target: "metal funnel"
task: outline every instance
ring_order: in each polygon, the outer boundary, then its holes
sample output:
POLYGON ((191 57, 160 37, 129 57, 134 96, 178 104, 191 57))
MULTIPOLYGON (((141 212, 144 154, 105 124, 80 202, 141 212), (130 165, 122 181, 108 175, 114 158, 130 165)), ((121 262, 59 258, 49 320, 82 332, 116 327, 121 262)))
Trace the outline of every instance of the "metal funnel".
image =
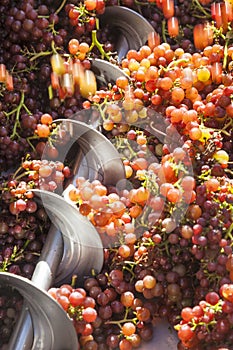
MULTIPOLYGON (((29 280, 20 276, 5 272, 0 272, 0 286, 3 287, 9 286, 17 290, 24 298, 25 309, 29 315, 28 326, 33 325, 33 334, 31 346, 23 349, 38 350, 77 350, 79 347, 75 330, 71 321, 65 312, 57 302, 45 292, 39 289, 29 280)), ((8 349, 16 350, 9 345, 8 349)), ((16 328, 17 326, 20 322, 17 322, 16 328)), ((17 332, 13 333, 17 335, 17 332)), ((10 340, 14 342, 14 339, 10 340)), ((22 341, 19 338, 18 341, 22 341)))
POLYGON ((98 178, 104 185, 113 185, 115 186, 125 178, 125 170, 120 155, 111 142, 101 133, 90 126, 82 122, 70 119, 59 119, 54 122, 60 125, 58 126, 70 134, 70 140, 62 150, 62 154, 59 155, 62 162, 65 159, 70 151, 72 158, 76 158, 77 153, 81 150, 82 154, 81 160, 74 168, 75 177, 84 176, 91 181, 98 178))
MULTIPOLYGON (((38 190, 34 190, 35 195, 39 198, 45 209, 47 209, 52 223, 57 229, 54 233, 56 235, 62 234, 63 244, 63 256, 55 276, 55 283, 58 285, 66 282, 70 282, 73 275, 76 274, 81 285, 84 276, 90 275, 92 270, 99 272, 103 265, 103 249, 102 242, 98 233, 88 219, 80 214, 76 207, 70 204, 62 197, 56 194, 45 191, 38 190)), ((42 260, 40 258, 37 266, 42 260)), ((52 249, 47 249, 48 253, 52 249)), ((54 257, 54 251, 52 255, 54 257)), ((33 275, 36 273, 36 269, 33 275)), ((42 263, 44 266, 44 261, 42 263)), ((47 242, 45 244, 46 247, 47 242)))
POLYGON ((121 6, 107 6, 104 13, 100 18, 100 26, 104 28, 107 24, 113 32, 117 32, 118 40, 116 44, 116 49, 119 61, 120 61, 125 57, 127 52, 131 49, 137 50, 143 45, 147 42, 149 33, 154 32, 154 29, 146 19, 138 13, 128 8, 121 6))
POLYGON ((91 64, 91 68, 92 70, 95 74, 97 81, 100 85, 105 85, 111 83, 111 84, 115 84, 116 79, 121 76, 124 76, 130 79, 128 75, 120 68, 116 65, 109 62, 105 60, 90 58, 91 64))

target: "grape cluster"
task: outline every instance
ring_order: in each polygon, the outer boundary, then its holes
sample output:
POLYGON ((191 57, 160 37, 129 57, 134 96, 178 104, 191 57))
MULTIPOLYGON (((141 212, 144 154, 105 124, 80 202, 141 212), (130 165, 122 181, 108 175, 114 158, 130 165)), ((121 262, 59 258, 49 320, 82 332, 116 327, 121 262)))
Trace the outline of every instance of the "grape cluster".
POLYGON ((39 160, 24 160, 22 163, 20 168, 8 179, 4 179, 1 183, 3 206, 8 204, 11 215, 17 215, 22 212, 34 213, 37 209, 37 205, 34 199, 33 189, 37 188, 53 192, 58 189, 62 190, 64 185, 64 180, 70 177, 71 173, 70 168, 59 161, 39 160))
POLYGON ((134 287, 129 283, 127 284, 123 279, 123 273, 120 269, 115 269, 110 272, 108 277, 102 273, 96 276, 96 278, 92 277, 87 278, 84 283, 84 288, 73 288, 69 285, 64 285, 59 288, 52 288, 47 292, 60 303, 71 319, 73 319, 75 329, 78 335, 81 346, 85 349, 99 349, 115 348, 119 346, 119 349, 131 349, 140 345, 142 339, 147 340, 151 339, 152 335, 151 311, 150 306, 140 300, 130 290, 134 287))
POLYGON ((6 350, 13 330, 23 305, 23 299, 21 295, 17 291, 12 288, 8 287, 1 287, 0 292, 0 312, 1 316, 0 321, 1 328, 0 335, 0 350, 6 350))
POLYGON ((32 189, 37 188, 53 192, 59 189, 63 190, 64 180, 70 176, 70 171, 69 167, 65 167, 63 163, 58 161, 38 160, 25 160, 16 172, 7 176, 3 176, 0 183, 2 196, 1 195, 0 235, 1 244, 0 255, 0 270, 9 272, 21 275, 30 279, 32 275, 37 262, 46 239, 46 235, 51 224, 47 214, 44 208, 36 199, 32 189))
POLYGON ((222 348, 230 349, 232 344, 232 339, 233 335, 232 328, 232 313, 233 309, 232 298, 232 285, 227 284, 223 284, 218 293, 214 292, 209 292, 205 295, 205 299, 200 301, 198 304, 192 307, 187 307, 182 310, 181 315, 182 321, 176 327, 180 341, 179 349, 184 349, 188 348, 201 349, 204 347, 206 349, 217 349, 222 348))
MULTIPOLYGON (((3 39, 0 52, 0 169, 3 173, 0 182, 1 197, 0 208, 0 269, 30 278, 43 246, 50 224, 45 211, 34 198, 33 188, 59 192, 71 174, 72 154, 61 163, 59 151, 71 139, 68 131, 57 128, 56 119, 73 117, 90 124, 95 120, 99 121, 98 129, 112 142, 118 151, 125 169, 125 187, 104 185, 101 181, 78 177, 65 198, 77 205, 77 210, 89 219, 99 233, 104 247, 104 263, 101 272, 85 278, 80 288, 81 281, 50 289, 49 293, 58 301, 73 321, 81 347, 86 350, 131 350, 152 339, 155 320, 165 318, 176 329, 179 340, 177 348, 181 350, 232 349, 233 309, 232 303, 233 267, 232 235, 233 225, 233 195, 232 70, 233 48, 231 35, 233 14, 232 1, 195 0, 105 1, 101 0, 67 1, 38 0, 16 1, 2 0, 0 7, 0 32, 3 39), (97 57, 115 62, 114 46, 119 33, 113 34, 107 26, 99 29, 99 20, 106 7, 114 5, 129 7, 142 14, 156 30, 148 35, 148 41, 138 49, 129 50, 118 66, 125 73, 112 84, 99 86, 93 74, 90 58, 97 57)), ((0 310, 4 319, 0 338, 7 342, 10 335, 10 326, 18 311, 18 302, 10 298, 6 310, 4 297, 0 294, 0 310)))
MULTIPOLYGON (((19 213, 12 212, 12 208, 6 205, 2 207, 0 222, 0 239, 1 243, 0 256, 0 270, 4 272, 5 271, 26 277, 30 279, 33 273, 34 269, 39 257, 46 238, 46 233, 51 225, 45 210, 30 198, 26 203, 26 209, 25 206, 25 202, 21 199, 18 204, 23 211, 17 212, 19 213)), ((18 206, 17 209, 19 211, 18 206)))
MULTIPOLYGON (((38 157, 37 146, 43 136, 35 137, 41 116, 46 113, 50 113, 53 119, 63 116, 67 118, 72 117, 74 113, 82 109, 83 99, 79 91, 70 93, 73 87, 69 73, 62 77, 62 89, 53 89, 55 81, 51 63, 52 57, 62 60, 64 55, 69 52, 68 48, 70 40, 80 40, 79 50, 88 50, 92 43, 91 30, 95 28, 95 18, 100 15, 105 5, 99 1, 96 9, 91 10, 93 15, 91 20, 90 11, 85 8, 86 4, 81 4, 82 10, 86 17, 79 23, 83 29, 77 30, 79 24, 70 23, 69 12, 74 8, 78 8, 77 4, 64 1, 49 2, 33 1, 27 1, 13 2, 5 1, 1 5, 0 11, 2 15, 0 25, 3 41, 1 48, 1 58, 0 65, 1 69, 0 80, 1 97, 0 116, 0 135, 1 139, 0 148, 0 166, 2 170, 7 170, 19 163, 26 153, 30 153, 34 158, 38 157), (89 31, 84 28, 90 26, 89 31)), ((101 30, 99 30, 95 42, 95 47, 92 55, 101 56, 97 46, 105 52, 101 45, 106 42, 106 32, 101 39, 101 30)), ((86 59, 86 65, 90 66, 90 62, 86 59)), ((83 90, 88 90, 84 85, 83 90)))
POLYGON ((93 325, 97 318, 97 312, 95 308, 96 302, 94 298, 90 296, 88 296, 86 290, 82 288, 74 288, 70 285, 66 284, 61 286, 58 288, 50 288, 48 292, 62 307, 66 311, 68 315, 72 320, 77 333, 77 334, 83 338, 83 344, 90 341, 89 346, 94 346, 95 342, 89 338, 93 332, 93 325))

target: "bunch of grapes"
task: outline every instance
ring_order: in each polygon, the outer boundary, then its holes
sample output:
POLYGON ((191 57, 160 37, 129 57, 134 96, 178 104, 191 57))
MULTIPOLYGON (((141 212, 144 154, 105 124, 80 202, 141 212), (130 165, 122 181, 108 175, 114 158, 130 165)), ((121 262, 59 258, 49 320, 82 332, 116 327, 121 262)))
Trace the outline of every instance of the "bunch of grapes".
POLYGON ((13 330, 16 324, 22 308, 23 304, 23 298, 18 291, 12 288, 8 287, 0 287, 0 312, 1 316, 0 321, 1 328, 0 335, 0 350, 6 350, 13 330))
POLYGON ((17 215, 22 212, 34 213, 37 209, 37 205, 34 199, 33 189, 37 188, 53 192, 57 189, 62 189, 64 184, 64 180, 70 177, 71 173, 70 168, 59 161, 39 160, 26 160, 22 162, 21 166, 10 180, 5 180, 1 183, 2 199, 2 204, 5 208, 7 204, 12 215, 17 215))
POLYGON ((121 270, 115 269, 110 272, 109 276, 102 274, 97 275, 96 278, 92 277, 87 278, 84 283, 84 288, 73 288, 69 285, 64 285, 59 288, 52 288, 47 292, 56 299, 62 306, 74 323, 74 326, 78 335, 81 346, 85 349, 103 349, 120 347, 118 349, 131 349, 140 345, 142 339, 149 340, 152 335, 152 327, 150 306, 140 300, 130 291, 134 286, 131 284, 126 284, 123 279, 123 274, 121 270))
MULTIPOLYGON (((40 119, 43 114, 49 113, 54 120, 62 115, 66 118, 71 117, 76 112, 82 109, 83 98, 79 91, 73 91, 73 78, 69 71, 69 66, 64 66, 62 70, 67 69, 66 74, 62 74, 62 78, 58 85, 55 85, 55 73, 52 68, 55 64, 55 72, 58 67, 58 61, 62 61, 70 56, 70 62, 75 57, 69 53, 69 43, 72 39, 80 41, 79 52, 83 50, 87 53, 92 42, 91 31, 96 27, 91 24, 91 16, 89 16, 88 4, 80 4, 86 16, 83 20, 82 27, 89 26, 90 31, 78 31, 70 22, 68 12, 79 5, 64 1, 60 2, 20 1, 19 3, 4 1, 0 8, 1 16, 0 28, 4 43, 1 47, 1 56, 0 65, 1 69, 0 80, 1 84, 0 129, 0 153, 1 157, 0 164, 1 170, 7 170, 18 165, 27 151, 34 158, 41 155, 40 146, 36 147, 41 140, 39 134, 34 135, 40 127, 40 119), (51 60, 57 63, 51 65, 51 60)), ((94 12, 94 21, 104 9, 104 4, 99 1, 94 12)), ((90 83, 87 88, 89 75, 82 82, 83 94, 86 98, 90 83)), ((102 47, 100 35, 99 39, 95 41, 95 46, 102 47)), ((92 74, 92 85, 96 83, 92 74)), ((90 63, 87 59, 86 64, 90 68, 90 63)), ((106 35, 103 39, 103 44, 106 40, 106 35)), ((102 33, 100 28, 97 33, 102 33)), ((98 49, 96 55, 100 55, 98 49)))
POLYGON ((41 189, 54 192, 59 189, 62 190, 66 178, 70 177, 70 169, 61 162, 44 160, 24 160, 16 172, 2 177, 0 184, 1 194, 0 235, 1 244, 0 255, 0 270, 9 272, 24 276, 30 279, 32 275, 37 262, 46 239, 46 235, 51 224, 47 214, 44 208, 36 199, 33 189, 41 189))
POLYGON ((175 327, 178 332, 178 336, 180 340, 179 349, 202 349, 203 347, 206 349, 226 349, 231 348, 233 335, 232 328, 233 305, 232 302, 232 284, 223 284, 218 293, 214 292, 208 292, 205 296, 204 300, 202 300, 196 305, 192 307, 187 307, 182 310, 181 315, 182 321, 175 327))
MULTIPOLYGON (((1 174, 0 253, 0 269, 30 278, 43 246, 50 224, 45 211, 34 199, 33 188, 59 192, 71 173, 69 160, 59 161, 59 152, 69 138, 66 132, 57 128, 55 121, 59 118, 70 118, 78 112, 77 118, 84 122, 87 115, 100 120, 99 130, 112 142, 120 154, 125 170, 125 189, 118 186, 106 186, 98 180, 91 181, 80 177, 68 193, 68 200, 76 204, 80 213, 86 216, 99 232, 104 248, 104 263, 100 274, 86 277, 82 287, 72 284, 50 289, 49 293, 58 301, 73 321, 81 347, 86 350, 107 350, 111 349, 130 350, 139 346, 153 337, 153 326, 157 318, 166 318, 177 331, 179 342, 178 349, 187 350, 231 349, 233 336, 232 306, 233 264, 232 240, 233 220, 233 194, 232 71, 233 48, 231 35, 233 14, 232 1, 194 0, 107 1, 99 0, 72 1, 32 0, 11 1, 3 0, 0 6, 0 32, 3 38, 0 59, 0 169, 8 173, 1 174), (99 19, 106 6, 127 6, 142 14, 152 25, 155 31, 149 34, 147 43, 138 49, 130 50, 118 65, 125 74, 113 83, 99 86, 92 71, 90 56, 114 60, 114 47, 119 33, 113 34, 106 28, 99 27, 99 19)), ((10 338, 10 324, 14 322, 18 307, 13 297, 5 308, 5 300, 1 293, 0 307, 3 321, 0 333, 3 349, 10 338)))
POLYGON ((85 289, 81 288, 73 288, 71 285, 65 284, 57 288, 50 288, 48 292, 61 306, 72 320, 77 333, 82 339, 83 343, 90 341, 89 347, 94 341, 90 339, 93 332, 93 325, 97 318, 97 312, 95 308, 96 302, 94 298, 87 295, 85 289))
POLYGON ((35 202, 34 199, 17 199, 13 206, 4 202, 2 203, 0 221, 0 239, 1 243, 0 254, 0 270, 4 272, 5 271, 26 277, 30 279, 32 275, 37 262, 46 239, 47 233, 51 224, 47 214, 43 207, 35 202))

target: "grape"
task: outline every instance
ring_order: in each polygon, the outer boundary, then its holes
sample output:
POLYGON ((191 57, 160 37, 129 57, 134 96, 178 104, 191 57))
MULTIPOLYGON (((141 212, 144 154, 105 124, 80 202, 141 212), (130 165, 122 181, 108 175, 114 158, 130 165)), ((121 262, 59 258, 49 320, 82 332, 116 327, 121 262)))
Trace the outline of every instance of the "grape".
POLYGON ((4 287, 6 288, 1 288, 0 293, 0 313, 1 333, 1 337, 0 346, 3 350, 5 345, 6 347, 8 343, 11 335, 17 322, 21 309, 23 305, 23 299, 22 297, 16 289, 13 290, 13 289, 9 287, 4 287))
MULTIPOLYGON (((232 20, 232 10, 229 4, 206 0, 196 2, 184 0, 170 1, 115 1, 90 0, 62 3, 59 9, 50 1, 22 1, 18 3, 4 0, 0 7, 0 31, 3 37, 0 58, 1 99, 0 104, 0 171, 8 174, 1 174, 0 255, 0 268, 30 278, 46 238, 49 224, 44 208, 35 202, 31 188, 38 188, 57 192, 72 172, 69 158, 63 164, 57 161, 61 149, 69 139, 68 133, 57 136, 53 121, 59 118, 71 118, 84 107, 86 113, 78 113, 77 119, 90 124, 91 107, 95 104, 103 113, 93 113, 92 118, 100 122, 99 130, 114 144, 120 155, 126 172, 127 188, 123 190, 113 186, 108 186, 99 181, 79 178, 69 195, 81 214, 85 216, 98 231, 104 247, 104 263, 101 273, 85 279, 83 291, 79 286, 69 285, 50 290, 50 294, 58 301, 73 321, 80 343, 84 349, 131 349, 152 338, 152 319, 162 317, 177 329, 179 339, 178 349, 192 348, 208 350, 222 347, 229 348, 232 342, 232 288, 233 274, 232 251, 232 102, 232 40, 228 33, 232 20), (140 48, 129 50, 122 61, 118 63, 114 53, 118 32, 114 33, 108 26, 97 28, 98 19, 108 5, 126 6, 139 12, 149 21, 155 30, 140 48), (93 74, 90 57, 111 58, 129 77, 123 76, 100 86, 93 74), (51 143, 46 152, 47 161, 40 160, 46 149, 47 140, 51 143)), ((11 306, 0 311, 0 318, 5 319, 0 339, 10 337, 9 323, 18 312, 11 306)))

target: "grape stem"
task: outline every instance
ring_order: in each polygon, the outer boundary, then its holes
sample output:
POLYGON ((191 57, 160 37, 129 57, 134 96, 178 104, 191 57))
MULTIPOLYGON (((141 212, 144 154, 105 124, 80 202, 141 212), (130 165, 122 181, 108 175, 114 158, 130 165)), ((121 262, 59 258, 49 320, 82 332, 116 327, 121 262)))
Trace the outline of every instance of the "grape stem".
POLYGON ((74 289, 76 284, 77 279, 77 275, 74 275, 72 276, 71 285, 74 289))
POLYGON ((6 116, 8 117, 12 114, 16 113, 14 126, 13 129, 12 133, 10 137, 13 140, 16 135, 19 139, 20 137, 17 132, 17 127, 21 128, 19 119, 20 117, 20 112, 23 107, 30 116, 32 114, 28 109, 24 103, 24 92, 22 92, 21 97, 19 104, 15 109, 8 113, 5 112, 6 116))
POLYGON ((166 33, 165 35, 166 28, 165 30, 166 26, 166 21, 164 20, 162 20, 162 38, 165 44, 166 42, 167 44, 166 33))
POLYGON ((21 249, 17 251, 17 246, 14 246, 13 251, 10 257, 4 259, 0 268, 1 273, 2 272, 6 272, 8 267, 11 263, 15 262, 23 257, 23 253, 30 241, 31 240, 26 240, 25 244, 24 245, 21 249))
POLYGON ((124 270, 128 272, 132 275, 131 280, 132 282, 134 280, 135 276, 135 275, 132 268, 130 268, 126 266, 124 266, 123 269, 124 270))
POLYGON ((110 60, 110 58, 109 54, 105 52, 103 48, 103 44, 101 44, 97 38, 97 30, 92 30, 92 43, 90 47, 88 52, 91 52, 94 47, 96 46, 99 51, 101 55, 101 56, 102 59, 107 58, 105 59, 110 60))
POLYGON ((43 52, 43 51, 37 54, 33 55, 34 56, 30 58, 30 61, 33 61, 40 57, 42 57, 47 56, 52 54, 52 51, 47 51, 43 52))
POLYGON ((52 51, 42 51, 36 54, 32 53, 30 54, 34 57, 32 57, 30 59, 31 62, 37 59, 38 58, 46 56, 57 53, 57 51, 55 47, 55 42, 53 41, 52 40, 51 45, 52 51))
POLYGON ((181 63, 189 63, 189 59, 183 58, 180 59, 171 61, 168 66, 167 65, 166 71, 170 71, 168 70, 170 69, 174 66, 177 66, 181 63))
MULTIPOLYGON (((143 2, 136 0, 134 0, 134 3, 139 6, 148 6, 148 2, 143 2)), ((150 3, 149 6, 152 5, 152 6, 156 4, 154 3, 150 3)))
POLYGON ((131 322, 135 323, 137 322, 137 318, 136 317, 132 319, 127 319, 128 314, 130 310, 130 309, 128 306, 126 309, 124 318, 120 320, 114 321, 106 321, 105 324, 115 324, 119 326, 119 328, 121 328, 121 324, 127 322, 131 322))
MULTIPOLYGON (((125 148, 124 144, 123 146, 122 143, 123 138, 121 137, 118 137, 117 139, 116 137, 117 141, 116 147, 118 151, 121 148, 125 148)), ((127 147, 129 150, 131 154, 131 159, 136 156, 136 153, 132 148, 129 143, 128 141, 127 143, 127 147)))
POLYGON ((208 17, 211 15, 206 11, 205 10, 198 0, 193 0, 193 4, 197 6, 197 7, 204 15, 204 16, 208 17))
POLYGON ((56 9, 55 14, 58 14, 62 9, 65 5, 67 0, 63 0, 61 3, 61 4, 57 10, 56 9))
POLYGON ((31 142, 31 140, 36 139, 38 139, 38 136, 36 135, 32 135, 34 136, 27 137, 27 139, 26 139, 28 143, 33 150, 34 152, 35 150, 35 148, 31 142))
POLYGON ((53 89, 51 83, 48 87, 48 92, 49 100, 52 100, 53 98, 53 89))
POLYGON ((225 239, 228 239, 229 238, 232 242, 233 238, 232 234, 233 226, 233 222, 228 229, 225 236, 225 239))
MULTIPOLYGON (((22 178, 23 178, 28 175, 33 174, 34 172, 33 170, 29 170, 21 174, 16 177, 16 176, 20 169, 19 168, 13 176, 14 179, 18 181, 22 178)), ((33 186, 30 187, 33 188, 33 186)))
POLYGON ((96 106, 100 113, 102 120, 104 121, 108 118, 105 118, 105 114, 107 106, 106 107, 107 102, 107 98, 105 98, 103 102, 104 103, 99 104, 97 103, 92 104, 96 106))

